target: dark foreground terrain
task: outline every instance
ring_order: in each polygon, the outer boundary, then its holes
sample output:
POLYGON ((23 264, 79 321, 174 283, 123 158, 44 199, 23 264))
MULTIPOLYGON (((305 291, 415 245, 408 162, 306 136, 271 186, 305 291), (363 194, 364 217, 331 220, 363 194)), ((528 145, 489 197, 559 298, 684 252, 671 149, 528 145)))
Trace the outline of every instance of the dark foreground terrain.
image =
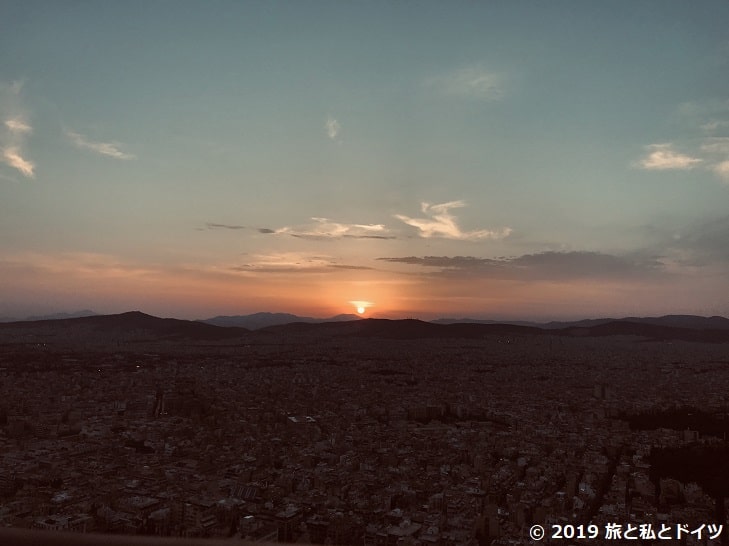
POLYGON ((645 531, 644 544, 719 544, 728 531, 712 537, 725 518, 724 497, 729 495, 725 461, 729 378, 729 346, 719 330, 693 330, 619 321, 550 331, 515 325, 438 325, 413 321, 364 321, 278 326, 251 331, 132 314, 0 325, 0 525, 38 529, 339 544, 529 544, 532 525, 544 525, 547 543, 621 544, 610 528, 636 535, 645 531), (651 539, 648 530, 669 530, 670 538, 651 539), (572 540, 549 539, 560 530, 572 540))

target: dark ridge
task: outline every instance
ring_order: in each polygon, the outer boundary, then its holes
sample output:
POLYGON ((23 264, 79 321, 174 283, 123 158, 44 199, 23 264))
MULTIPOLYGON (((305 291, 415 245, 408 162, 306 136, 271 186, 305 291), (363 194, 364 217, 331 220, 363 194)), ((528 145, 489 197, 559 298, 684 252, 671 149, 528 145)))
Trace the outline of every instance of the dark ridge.
POLYGON ((586 319, 574 321, 554 321, 543 323, 530 321, 477 319, 465 318, 454 319, 446 318, 441 318, 430 321, 436 324, 474 323, 479 324, 509 324, 535 327, 546 329, 561 329, 579 327, 593 327, 614 322, 621 322, 625 321, 642 324, 649 324, 661 326, 696 329, 729 330, 729 319, 719 316, 706 317, 691 315, 667 315, 658 317, 635 317, 586 319))
POLYGON ((530 321, 508 320, 475 319, 469 318, 460 318, 456 319, 446 318, 440 318, 430 321, 435 324, 449 325, 454 324, 482 324, 492 325, 496 324, 505 325, 513 325, 533 327, 539 328, 543 328, 547 325, 541 323, 530 321))
POLYGON ((381 319, 365 319, 355 323, 356 327, 348 335, 355 337, 375 337, 389 339, 418 339, 443 337, 444 330, 442 326, 414 319, 395 320, 381 319))
POLYGON ((256 330, 255 333, 291 334, 293 335, 315 333, 319 333, 327 335, 345 335, 351 330, 357 327, 351 325, 361 322, 366 319, 356 319, 349 321, 323 322, 295 322, 270 326, 256 330))
MULTIPOLYGON (((248 329, 230 326, 224 327, 193 321, 156 317, 137 311, 114 315, 101 315, 77 318, 5 323, 0 324, 0 331, 24 330, 35 335, 93 340, 93 335, 106 336, 146 337, 147 341, 180 338, 195 340, 218 340, 234 338, 242 335, 269 334, 288 336, 315 336, 330 337, 335 336, 392 339, 476 339, 491 335, 514 336, 549 335, 577 337, 634 336, 648 340, 661 341, 678 340, 696 342, 729 343, 729 330, 685 328, 625 320, 611 321, 589 326, 577 326, 555 329, 504 323, 485 324, 479 323, 436 324, 415 319, 394 320, 386 319, 366 319, 325 322, 297 322, 264 327, 252 333, 248 329)), ((681 323, 687 322, 682 318, 674 321, 681 323)))
POLYGON ((577 337, 597 337, 623 335, 644 337, 649 339, 665 341, 674 340, 717 343, 729 342, 729 331, 718 329, 703 329, 683 328, 644 323, 638 323, 626 320, 621 320, 589 327, 575 327, 551 330, 553 334, 577 337))
POLYGON ((235 337, 248 333, 248 329, 238 328, 223 328, 198 322, 169 318, 159 318, 137 311, 111 315, 100 315, 78 318, 32 321, 24 321, 0 324, 0 329, 50 329, 60 331, 87 331, 91 334, 143 333, 161 338, 222 339, 235 337))
POLYGON ((413 319, 398 320, 380 319, 363 319, 354 321, 322 323, 318 324, 301 322, 274 326, 258 330, 262 332, 289 335, 315 334, 333 336, 370 337, 388 339, 434 339, 453 338, 472 339, 492 335, 551 335, 573 337, 633 336, 659 341, 677 340, 716 343, 729 342, 729 330, 705 330, 639 323, 624 320, 620 321, 612 321, 588 327, 572 327, 557 329, 542 328, 505 323, 486 324, 476 323, 436 324, 413 319))
POLYGON ((248 315, 218 316, 211 318, 197 321, 200 322, 217 326, 230 327, 243 327, 251 330, 255 330, 265 328, 272 326, 296 323, 314 323, 335 322, 355 320, 359 320, 361 317, 351 314, 341 314, 333 317, 321 319, 322 318, 303 317, 287 313, 272 313, 262 312, 248 315))
POLYGON ((30 316, 23 320, 27 321, 57 320, 63 319, 77 318, 93 316, 97 316, 99 314, 91 310, 87 309, 69 313, 65 312, 51 314, 38 316, 30 316))
POLYGON ((543 329, 536 327, 510 323, 497 323, 484 325, 470 324, 454 324, 444 326, 448 330, 458 334, 458 337, 478 337, 485 334, 492 335, 541 335, 545 333, 543 329))
POLYGON ((667 315, 659 317, 627 317, 620 319, 603 318, 599 319, 588 319, 571 322, 560 322, 554 321, 539 326, 546 328, 587 327, 592 327, 615 322, 629 322, 639 324, 702 330, 729 330, 729 319, 719 316, 706 317, 691 315, 667 315))
POLYGON ((301 322, 270 327, 260 330, 262 332, 284 334, 313 334, 318 333, 333 336, 358 337, 372 337, 390 339, 411 339, 437 337, 442 337, 443 327, 438 325, 413 319, 396 320, 382 319, 362 319, 354 321, 317 323, 305 323, 301 322))
POLYGON ((291 323, 301 321, 301 318, 295 315, 286 313, 267 313, 264 312, 248 315, 218 316, 211 318, 200 320, 197 322, 223 327, 245 327, 251 329, 256 329, 278 324, 291 323))
POLYGON ((360 337, 369 337, 387 339, 422 339, 455 338, 479 338, 489 335, 539 335, 545 333, 539 328, 502 324, 485 325, 481 324, 463 324, 441 325, 414 319, 393 320, 387 319, 362 319, 353 321, 315 324, 305 323, 296 323, 271 327, 260 330, 262 332, 294 335, 295 334, 318 333, 337 336, 360 337))

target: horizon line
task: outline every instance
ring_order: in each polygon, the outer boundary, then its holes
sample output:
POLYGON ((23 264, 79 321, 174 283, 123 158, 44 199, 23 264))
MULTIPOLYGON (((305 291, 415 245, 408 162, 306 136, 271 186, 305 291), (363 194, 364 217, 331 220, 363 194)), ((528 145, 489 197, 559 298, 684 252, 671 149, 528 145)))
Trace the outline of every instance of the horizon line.
POLYGON ((194 322, 203 322, 221 318, 246 318, 258 315, 289 315, 298 319, 307 319, 325 321, 339 317, 352 317, 351 321, 358 320, 376 319, 383 320, 417 320, 430 323, 445 320, 457 322, 468 322, 527 323, 534 324, 569 323, 586 321, 605 320, 620 321, 630 319, 659 319, 671 317, 690 317, 708 319, 720 319, 729 320, 729 317, 721 315, 701 315, 686 313, 672 313, 659 315, 596 316, 577 318, 554 318, 548 319, 508 318, 487 318, 472 316, 441 316, 431 319, 425 319, 415 315, 399 316, 390 316, 375 314, 365 316, 354 313, 341 313, 329 316, 315 316, 303 315, 282 311, 260 311, 244 314, 216 315, 205 318, 190 319, 173 316, 163 316, 136 309, 113 313, 98 313, 89 309, 72 312, 57 312, 38 315, 29 315, 23 318, 4 316, 0 316, 0 323, 29 322, 109 316, 117 316, 132 313, 138 313, 161 319, 170 319, 194 322))

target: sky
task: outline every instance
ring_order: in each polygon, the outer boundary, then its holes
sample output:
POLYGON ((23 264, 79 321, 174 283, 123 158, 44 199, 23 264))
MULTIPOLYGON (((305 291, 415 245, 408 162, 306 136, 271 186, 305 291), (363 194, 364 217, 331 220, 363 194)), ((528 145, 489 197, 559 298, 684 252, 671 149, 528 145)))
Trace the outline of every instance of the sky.
POLYGON ((431 319, 436 317, 543 320, 676 314, 729 315, 729 3, 723 0, 429 2, 425 1, 131 1, 119 2, 5 0, 0 18, 0 316, 11 317, 87 309, 106 314, 137 310, 160 316, 194 319, 265 311, 324 317, 363 310, 362 316, 431 319))

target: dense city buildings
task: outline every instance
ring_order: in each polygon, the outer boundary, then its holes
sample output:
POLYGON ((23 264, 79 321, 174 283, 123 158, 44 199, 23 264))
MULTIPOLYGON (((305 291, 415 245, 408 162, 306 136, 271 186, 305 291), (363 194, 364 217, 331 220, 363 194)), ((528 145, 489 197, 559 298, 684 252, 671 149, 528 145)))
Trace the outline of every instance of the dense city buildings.
MULTIPOLYGON (((548 531, 544 543, 612 543, 603 536, 607 524, 698 527, 724 523, 717 510, 719 494, 698 481, 683 481, 667 470, 657 474, 657 449, 691 446, 707 450, 723 445, 729 371, 725 345, 629 336, 588 337, 502 333, 467 338, 393 339, 334 335, 323 326, 308 330, 280 328, 222 340, 151 338, 142 331, 83 338, 43 338, 31 331, 3 330, 0 362, 0 525, 50 530, 329 544, 400 545, 500 545, 533 543, 529 530, 538 523, 548 531), (552 526, 590 526, 601 529, 595 540, 551 540, 552 526), (660 423, 660 417, 684 408, 704 417, 704 421, 668 419, 660 423), (657 424, 642 427, 637 421, 648 414, 657 424)), ((660 544, 720 544, 705 533, 661 540, 660 544)))

